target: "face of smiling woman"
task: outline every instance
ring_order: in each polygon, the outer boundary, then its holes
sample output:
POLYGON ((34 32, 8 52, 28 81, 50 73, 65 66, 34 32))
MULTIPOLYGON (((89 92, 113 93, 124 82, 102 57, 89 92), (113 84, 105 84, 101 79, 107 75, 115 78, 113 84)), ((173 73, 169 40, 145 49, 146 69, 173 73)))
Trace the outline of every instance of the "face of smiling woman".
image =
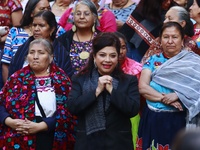
POLYGON ((48 53, 43 44, 39 43, 36 43, 32 45, 29 50, 27 57, 27 59, 31 68, 35 74, 46 74, 47 70, 47 69, 49 65, 52 61, 53 60, 53 56, 48 53))
POLYGON ((113 72, 115 68, 118 63, 118 55, 115 47, 111 46, 106 46, 108 47, 105 47, 99 51, 97 53, 94 57, 94 62, 95 62, 98 69, 98 72, 102 75, 109 75, 113 72))

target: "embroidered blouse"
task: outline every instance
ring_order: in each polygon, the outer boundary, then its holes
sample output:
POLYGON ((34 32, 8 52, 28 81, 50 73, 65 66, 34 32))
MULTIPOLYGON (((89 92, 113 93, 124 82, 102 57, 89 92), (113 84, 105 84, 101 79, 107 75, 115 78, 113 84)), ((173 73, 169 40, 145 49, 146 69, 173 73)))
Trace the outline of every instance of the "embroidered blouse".
POLYGON ((11 19, 11 14, 16 11, 20 9, 23 9, 21 4, 19 0, 7 0, 7 3, 5 4, 1 2, 0 3, 0 26, 10 26, 11 28, 12 24, 11 19))
MULTIPOLYGON (((35 80, 36 78, 29 65, 28 67, 23 68, 11 75, 0 92, 0 106, 5 106, 6 111, 12 118, 19 119, 24 119, 26 118, 34 122, 36 121, 35 111, 36 87, 35 80)), ((71 82, 63 70, 57 67, 56 65, 52 64, 50 68, 50 77, 52 82, 52 86, 55 89, 56 107, 55 119, 56 123, 54 126, 48 126, 48 129, 55 130, 53 146, 52 150, 64 149, 73 150, 74 148, 75 136, 75 132, 74 128, 76 124, 76 117, 71 115, 67 107, 68 94, 71 89, 71 82)), ((35 149, 36 138, 35 134, 27 135, 20 135, 14 130, 2 124, 0 126, 0 137, 1 141, 0 143, 0 147, 4 149, 16 149, 31 150, 35 149)), ((48 124, 48 120, 52 118, 51 117, 43 118, 41 119, 48 124)), ((5 118, 5 112, 0 114, 0 118, 5 118)), ((44 83, 41 81, 39 82, 42 84, 44 83)), ((48 85, 50 83, 44 82, 48 85)))
MULTIPOLYGON (((51 78, 49 77, 37 77, 35 80, 36 87, 37 91, 38 98, 43 109, 46 116, 47 117, 52 117, 54 114, 56 110, 56 103, 55 90, 52 86, 51 78)), ((40 116, 42 117, 41 113, 38 107, 36 101, 35 103, 35 114, 36 116, 40 116)))
MULTIPOLYGON (((151 70, 152 73, 155 70, 165 62, 169 59, 167 58, 161 53, 158 54, 156 54, 150 57, 143 66, 143 69, 147 69, 151 70)), ((147 104, 152 107, 155 108, 163 110, 177 110, 176 108, 165 104, 161 102, 155 102, 148 100, 146 100, 147 104)), ((166 94, 174 92, 174 91, 165 87, 160 85, 153 81, 151 81, 150 84, 151 87, 160 93, 164 93, 166 94)))

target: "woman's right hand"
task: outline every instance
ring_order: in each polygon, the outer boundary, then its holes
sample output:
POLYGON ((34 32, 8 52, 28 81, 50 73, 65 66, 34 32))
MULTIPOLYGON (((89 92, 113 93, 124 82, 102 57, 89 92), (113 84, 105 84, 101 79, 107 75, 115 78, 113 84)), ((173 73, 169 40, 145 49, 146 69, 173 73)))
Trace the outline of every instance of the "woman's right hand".
POLYGON ((168 105, 172 103, 173 102, 177 101, 179 99, 176 93, 169 93, 167 94, 163 94, 164 97, 162 98, 161 102, 163 102, 163 103, 168 105))
POLYGON ((105 88, 107 83, 108 84, 112 84, 112 80, 113 80, 111 76, 107 75, 106 75, 99 77, 98 81, 98 85, 96 89, 96 98, 105 88))
POLYGON ((21 125, 19 124, 23 124, 24 122, 24 120, 20 119, 12 119, 11 117, 7 117, 5 120, 5 125, 6 125, 15 130, 21 125))

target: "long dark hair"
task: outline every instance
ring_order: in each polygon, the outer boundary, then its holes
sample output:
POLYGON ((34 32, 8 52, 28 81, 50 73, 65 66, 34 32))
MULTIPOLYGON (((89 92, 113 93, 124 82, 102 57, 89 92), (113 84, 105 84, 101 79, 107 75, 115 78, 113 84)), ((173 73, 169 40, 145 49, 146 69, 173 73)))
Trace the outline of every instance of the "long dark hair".
POLYGON ((50 27, 51 29, 54 28, 55 28, 55 29, 51 36, 51 39, 53 42, 56 36, 57 28, 57 23, 55 17, 55 16, 51 11, 43 10, 44 11, 40 11, 36 14, 35 14, 33 18, 39 17, 43 17, 41 18, 44 19, 50 27))
MULTIPOLYGON (((136 9, 136 11, 138 11, 142 17, 146 19, 156 23, 161 24, 163 23, 163 19, 165 18, 161 18, 164 16, 162 16, 164 12, 165 12, 167 11, 163 10, 162 5, 165 0, 140 0, 140 1, 136 9)), ((172 5, 171 3, 170 6, 172 5)))
MULTIPOLYGON (((196 0, 198 7, 200 7, 200 0, 196 0)), ((194 2, 194 0, 193 0, 193 4, 194 2)))
MULTIPOLYGON (((94 57, 92 56, 96 56, 96 54, 102 49, 108 46, 112 46, 115 47, 119 57, 120 53, 120 49, 121 45, 119 39, 116 35, 115 33, 107 32, 102 32, 104 33, 100 33, 93 39, 92 44, 92 50, 93 50, 90 54, 89 60, 87 64, 78 74, 79 75, 87 73, 92 71, 95 67, 94 62, 94 57)), ((114 70, 112 74, 113 76, 118 77, 122 77, 120 76, 124 73, 123 72, 119 63, 118 61, 118 64, 114 70)))
POLYGON ((32 23, 33 19, 31 16, 31 15, 34 10, 36 6, 40 1, 41 0, 29 0, 26 5, 24 13, 22 18, 20 22, 20 27, 22 27, 22 28, 26 26, 28 26, 32 23))

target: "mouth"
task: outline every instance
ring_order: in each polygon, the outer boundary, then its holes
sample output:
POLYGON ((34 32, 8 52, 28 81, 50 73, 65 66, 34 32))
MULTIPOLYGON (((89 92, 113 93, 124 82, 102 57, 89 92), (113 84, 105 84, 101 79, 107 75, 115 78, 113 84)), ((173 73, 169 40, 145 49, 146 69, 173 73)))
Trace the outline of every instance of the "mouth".
POLYGON ((104 64, 103 67, 105 69, 110 69, 112 65, 104 64))
POLYGON ((33 34, 34 37, 42 37, 41 34, 33 34))
POLYGON ((78 24, 86 24, 88 22, 82 21, 78 21, 78 24))
POLYGON ((35 61, 31 64, 39 64, 39 62, 37 61, 35 61))

